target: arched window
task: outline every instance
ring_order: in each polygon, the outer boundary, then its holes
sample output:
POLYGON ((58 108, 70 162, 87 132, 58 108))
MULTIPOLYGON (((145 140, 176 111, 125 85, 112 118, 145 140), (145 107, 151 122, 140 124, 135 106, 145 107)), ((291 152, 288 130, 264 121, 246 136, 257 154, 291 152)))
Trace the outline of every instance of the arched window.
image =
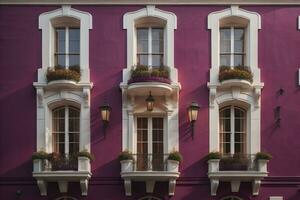
POLYGON ((55 199, 56 200, 78 200, 76 198, 68 196, 64 196, 60 197, 55 199))
POLYGON ((233 154, 238 153, 245 154, 246 152, 246 111, 242 108, 235 106, 227 106, 221 109, 220 108, 219 121, 219 129, 220 145, 220 149, 221 153, 226 154, 233 154))
POLYGON ((242 200, 244 199, 234 196, 226 196, 228 197, 224 197, 221 199, 219 200, 242 200))
POLYGON ((59 153, 61 155, 74 155, 79 152, 79 146, 80 124, 80 110, 72 106, 62 106, 64 107, 60 107, 53 110, 52 119, 53 148, 53 152, 59 153))
POLYGON ((143 197, 137 200, 161 200, 161 199, 156 197, 150 196, 147 196, 143 197))

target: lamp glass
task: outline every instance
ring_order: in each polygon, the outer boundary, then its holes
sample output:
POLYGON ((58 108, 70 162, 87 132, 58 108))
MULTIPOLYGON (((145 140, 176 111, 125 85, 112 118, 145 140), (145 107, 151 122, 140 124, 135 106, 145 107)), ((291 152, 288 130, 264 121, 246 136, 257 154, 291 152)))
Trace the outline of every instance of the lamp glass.
POLYGON ((147 110, 149 111, 153 111, 154 105, 155 100, 151 94, 151 92, 149 92, 149 95, 146 100, 147 104, 147 110))
POLYGON ((101 106, 100 109, 102 120, 108 122, 110 118, 110 113, 111 109, 110 106, 106 105, 105 106, 101 106))
POLYGON ((199 107, 198 104, 194 103, 193 102, 190 106, 188 111, 189 119, 190 122, 193 122, 197 120, 199 107))

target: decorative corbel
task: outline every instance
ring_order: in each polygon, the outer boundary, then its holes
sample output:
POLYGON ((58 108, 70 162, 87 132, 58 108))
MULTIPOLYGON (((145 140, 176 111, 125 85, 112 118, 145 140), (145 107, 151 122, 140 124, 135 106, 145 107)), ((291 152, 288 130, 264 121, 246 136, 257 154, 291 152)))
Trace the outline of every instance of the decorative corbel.
POLYGON ((40 191, 40 195, 43 196, 47 196, 47 182, 43 180, 37 180, 37 184, 40 191))
POLYGON ((87 179, 84 179, 80 180, 80 182, 81 192, 82 196, 87 196, 88 186, 88 180, 87 179))
POLYGON ((257 196, 259 193, 260 186, 261 184, 261 180, 257 179, 255 179, 254 181, 253 179, 252 186, 252 192, 254 196, 257 196))
POLYGON ((174 196, 175 193, 176 179, 170 179, 169 182, 169 196, 174 196))
POLYGON ((150 181, 146 181, 146 192, 149 193, 153 193, 155 185, 155 181, 153 180, 148 180, 150 181))
POLYGON ((211 186, 211 196, 216 196, 217 191, 219 184, 219 180, 217 179, 212 179, 210 180, 211 186))
POLYGON ((67 193, 68 189, 68 181, 58 181, 59 191, 62 193, 67 193))
POLYGON ((125 179, 124 182, 125 192, 126 196, 131 196, 132 195, 131 190, 131 180, 129 179, 125 179))
POLYGON ((210 107, 213 108, 214 106, 214 104, 216 96, 217 91, 216 87, 211 87, 210 90, 210 107))
POLYGON ((90 96, 90 89, 88 88, 83 88, 83 97, 86 109, 87 108, 91 105, 89 104, 90 100, 89 102, 90 96))
POLYGON ((240 181, 238 180, 232 180, 231 183, 231 192, 239 192, 240 185, 240 181))
POLYGON ((253 94, 254 94, 255 107, 258 108, 259 106, 259 101, 261 94, 261 88, 257 87, 255 87, 254 90, 253 94))
POLYGON ((44 91, 42 88, 41 88, 38 88, 37 91, 37 97, 38 107, 41 108, 43 107, 44 91))

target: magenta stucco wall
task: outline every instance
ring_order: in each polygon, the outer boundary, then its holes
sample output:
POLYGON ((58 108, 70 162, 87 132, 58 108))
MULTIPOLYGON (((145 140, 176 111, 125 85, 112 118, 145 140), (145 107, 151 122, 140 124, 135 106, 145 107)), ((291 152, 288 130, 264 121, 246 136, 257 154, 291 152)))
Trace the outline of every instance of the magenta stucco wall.
MULTIPOLYGON (((300 13, 300 6, 243 6, 248 10, 257 12, 261 15, 262 23, 262 28, 259 32, 259 65, 265 86, 262 92, 261 111, 261 128, 262 150, 272 153, 273 157, 269 164, 270 176, 263 181, 260 196, 252 197, 250 184, 242 183, 239 195, 245 199, 266 200, 271 196, 280 195, 289 200, 300 200, 300 147, 299 143, 300 111, 300 86, 297 86, 297 71, 300 66, 300 32, 297 28, 297 18, 300 13), (281 106, 281 128, 275 128, 274 111, 275 106, 281 106), (281 88, 285 91, 280 97, 277 91, 281 88)), ((54 6, 0 6, 0 167, 0 199, 16 199, 16 190, 23 190, 20 199, 53 199, 60 196, 56 184, 50 184, 48 197, 40 197, 36 183, 31 174, 32 168, 31 154, 36 150, 36 99, 35 90, 31 83, 37 81, 37 69, 41 67, 41 32, 38 28, 38 14, 58 8, 54 6)), ((124 194, 123 182, 120 177, 120 167, 117 157, 121 149, 122 138, 121 93, 119 87, 122 77, 122 70, 126 64, 126 31, 122 29, 122 22, 124 13, 137 10, 143 6, 74 6, 74 8, 92 13, 93 19, 93 28, 90 32, 90 63, 91 79, 94 84, 91 102, 91 130, 92 152, 95 156, 95 160, 92 164, 93 177, 90 184, 88 197, 80 197, 79 190, 79 184, 71 184, 69 191, 70 195, 84 199, 92 199, 99 198, 105 200, 125 199, 134 199, 144 195, 144 185, 134 184, 133 190, 134 196, 130 198, 126 198, 124 194), (98 107, 107 100, 112 107, 112 117, 105 139, 102 130, 98 107)), ((227 6, 157 6, 164 10, 173 12, 177 15, 178 25, 175 35, 175 65, 178 70, 181 87, 179 106, 180 150, 184 157, 184 161, 181 166, 181 177, 178 181, 175 196, 170 199, 217 199, 230 193, 229 185, 221 183, 217 197, 210 197, 209 192, 209 181, 206 176, 207 165, 203 158, 208 152, 208 123, 208 90, 206 85, 209 80, 210 56, 210 32, 207 28, 207 16, 211 12, 223 9, 227 6), (187 120, 186 108, 193 101, 198 102, 201 106, 198 120, 195 125, 195 137, 192 141, 187 120)), ((155 189, 156 196, 167 199, 167 184, 161 183, 155 189)))

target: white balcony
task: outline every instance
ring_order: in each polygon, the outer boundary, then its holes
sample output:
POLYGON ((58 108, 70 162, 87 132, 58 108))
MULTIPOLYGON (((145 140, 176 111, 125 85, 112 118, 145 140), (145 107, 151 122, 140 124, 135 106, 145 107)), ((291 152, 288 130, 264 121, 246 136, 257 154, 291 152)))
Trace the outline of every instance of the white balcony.
POLYGON ((255 160, 252 156, 248 157, 246 165, 242 164, 228 166, 224 165, 220 159, 212 159, 208 161, 208 176, 210 180, 211 184, 211 195, 216 197, 217 190, 220 182, 230 182, 231 186, 231 192, 239 192, 240 182, 252 182, 252 195, 258 195, 261 182, 263 178, 268 176, 267 168, 267 164, 268 160, 255 160))
POLYGON ((121 162, 122 167, 121 176, 124 180, 124 183, 126 196, 132 196, 131 186, 132 187, 131 183, 134 181, 145 182, 146 186, 146 193, 153 193, 156 182, 168 182, 169 186, 169 196, 173 196, 175 192, 176 180, 179 177, 180 173, 178 170, 179 162, 175 161, 167 160, 166 159, 168 155, 155 155, 155 157, 151 154, 140 155, 134 155, 134 161, 130 160, 122 161, 121 162))
POLYGON ((67 160, 68 159, 63 160, 59 163, 55 163, 45 160, 37 159, 33 160, 33 177, 37 180, 37 184, 39 188, 41 196, 47 196, 47 182, 57 182, 61 193, 66 193, 68 190, 68 182, 80 182, 81 192, 82 196, 86 196, 88 188, 88 181, 91 177, 90 160, 86 157, 78 157, 78 159, 73 161, 67 160))

